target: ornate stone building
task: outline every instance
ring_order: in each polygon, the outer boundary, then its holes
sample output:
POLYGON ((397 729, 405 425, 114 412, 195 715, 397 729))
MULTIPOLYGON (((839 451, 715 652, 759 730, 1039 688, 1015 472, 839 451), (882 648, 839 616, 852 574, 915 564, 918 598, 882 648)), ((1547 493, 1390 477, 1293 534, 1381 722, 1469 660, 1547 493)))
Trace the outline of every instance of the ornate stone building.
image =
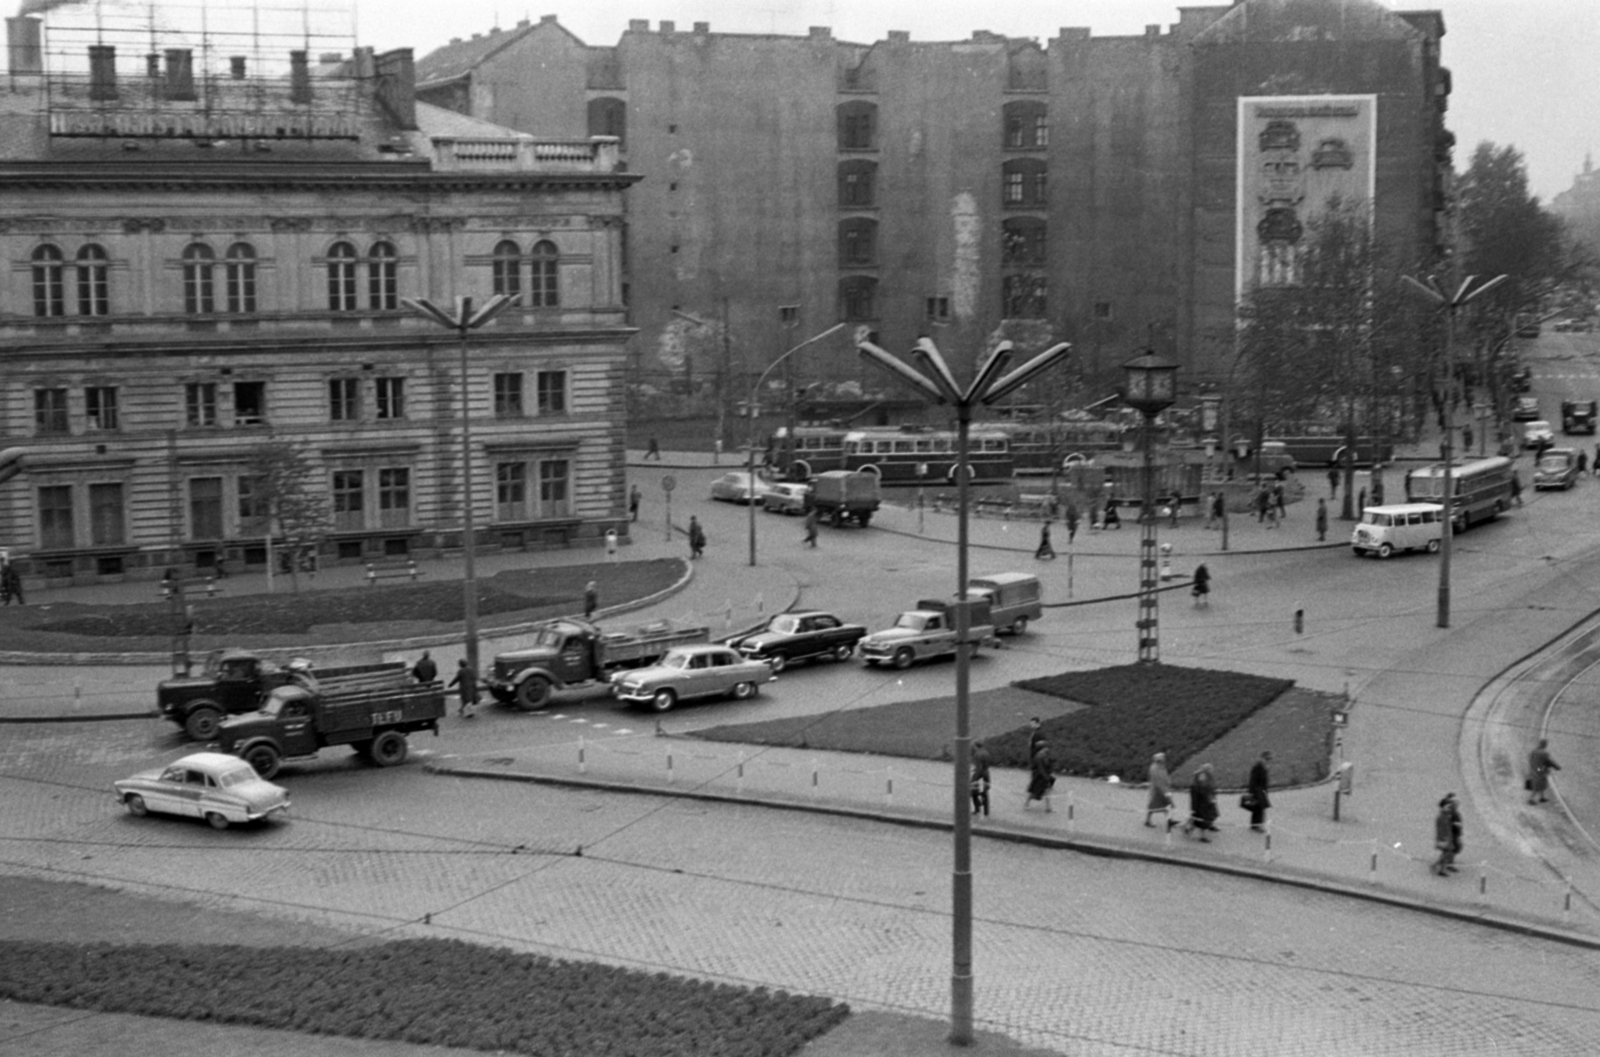
POLYGON ((527 136, 414 101, 411 52, 356 50, 311 61, 304 50, 217 57, 93 27, 74 38, 70 20, 42 46, 38 18, 10 19, 11 72, 0 93, 0 450, 19 451, 22 472, 0 484, 0 542, 36 581, 159 575, 171 565, 190 575, 226 559, 235 571, 267 560, 249 460, 265 438, 293 440, 308 454, 331 520, 316 544, 324 561, 364 561, 460 547, 464 501, 473 502, 480 546, 536 548, 624 533, 621 373, 628 335, 621 289, 623 191, 638 178, 621 172, 614 140, 527 136), (517 306, 471 334, 465 393, 457 335, 406 310, 402 298, 486 298, 496 292, 519 294, 517 306), (462 399, 471 419, 472 479, 462 480, 462 399))

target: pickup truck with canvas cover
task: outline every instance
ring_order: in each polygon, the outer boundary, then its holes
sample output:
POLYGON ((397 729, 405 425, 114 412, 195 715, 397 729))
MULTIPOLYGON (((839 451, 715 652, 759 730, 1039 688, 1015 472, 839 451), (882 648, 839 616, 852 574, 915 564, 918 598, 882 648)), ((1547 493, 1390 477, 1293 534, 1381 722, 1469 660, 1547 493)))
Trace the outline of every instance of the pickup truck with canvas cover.
MULTIPOLYGON (((888 663, 897 669, 905 669, 921 660, 955 654, 958 646, 956 627, 956 607, 961 603, 939 600, 921 600, 914 610, 901 613, 890 628, 870 634, 860 641, 859 652, 868 666, 888 663)), ((986 603, 979 601, 968 602, 970 615, 967 639, 975 655, 981 643, 993 641, 995 634, 986 603)))
POLYGON ((610 694, 611 676, 623 670, 652 665, 675 646, 709 641, 709 629, 703 625, 675 628, 664 622, 642 626, 631 632, 604 632, 593 623, 575 618, 563 618, 542 623, 535 630, 533 643, 528 648, 496 654, 487 684, 495 699, 503 703, 513 703, 525 711, 539 710, 551 704, 602 692, 610 694))
POLYGON ((439 720, 447 713, 443 687, 438 681, 426 684, 404 683, 387 686, 348 686, 336 688, 294 684, 274 688, 258 710, 222 720, 217 730, 216 749, 244 758, 264 780, 273 778, 284 761, 313 758, 321 748, 348 744, 380 766, 394 766, 404 761, 410 749, 406 734, 429 729, 437 736, 439 720))
MULTIPOLYGON (((199 674, 168 679, 158 685, 157 714, 181 726, 195 741, 210 741, 223 717, 255 710, 273 689, 296 682, 296 672, 256 653, 240 649, 220 649, 209 653, 199 674)), ((383 662, 316 669, 316 679, 325 689, 348 685, 401 685, 407 680, 407 666, 402 662, 383 662)), ((305 662, 290 662, 303 667, 305 662)))

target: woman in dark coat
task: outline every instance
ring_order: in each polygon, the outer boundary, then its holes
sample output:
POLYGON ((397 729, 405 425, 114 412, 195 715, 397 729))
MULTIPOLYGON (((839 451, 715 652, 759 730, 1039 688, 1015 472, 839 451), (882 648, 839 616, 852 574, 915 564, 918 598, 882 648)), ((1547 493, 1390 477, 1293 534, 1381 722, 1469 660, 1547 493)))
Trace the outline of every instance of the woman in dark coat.
POLYGON ((1249 776, 1246 797, 1250 805, 1251 819, 1251 829, 1258 832, 1263 830, 1267 810, 1271 805, 1268 794, 1269 780, 1268 764, 1271 758, 1271 753, 1264 750, 1252 767, 1249 776))
POLYGON ((1034 801, 1042 800, 1047 812, 1052 810, 1050 795, 1055 783, 1055 776, 1053 770, 1054 760, 1048 744, 1042 742, 1032 757, 1030 780, 1025 808, 1034 801))
POLYGON ((1186 835, 1199 828, 1201 841, 1208 842, 1207 832, 1215 831, 1218 814, 1216 802, 1216 785, 1212 765, 1207 763, 1201 765, 1195 774, 1189 789, 1190 803, 1190 817, 1183 827, 1186 835))

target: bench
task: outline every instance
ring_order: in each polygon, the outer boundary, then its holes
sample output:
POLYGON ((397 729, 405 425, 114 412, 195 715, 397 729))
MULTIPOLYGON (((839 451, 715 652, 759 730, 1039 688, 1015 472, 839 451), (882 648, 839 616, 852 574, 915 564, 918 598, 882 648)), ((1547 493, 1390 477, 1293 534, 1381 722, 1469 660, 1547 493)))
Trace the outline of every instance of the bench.
POLYGON ((403 564, 387 564, 381 565, 371 562, 366 563, 365 574, 370 586, 375 586, 380 579, 395 579, 404 577, 414 582, 421 574, 417 567, 416 559, 409 559, 403 564))

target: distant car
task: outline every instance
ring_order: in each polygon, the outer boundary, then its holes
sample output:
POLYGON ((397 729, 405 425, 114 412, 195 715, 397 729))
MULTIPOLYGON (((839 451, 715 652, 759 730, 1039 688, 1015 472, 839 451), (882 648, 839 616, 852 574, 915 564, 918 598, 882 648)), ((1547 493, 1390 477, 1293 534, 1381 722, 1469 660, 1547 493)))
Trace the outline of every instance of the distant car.
POLYGON ((1512 383, 1514 391, 1518 393, 1528 393, 1532 386, 1532 372, 1530 367, 1525 365, 1517 367, 1512 376, 1512 383))
POLYGON ((789 515, 803 515, 810 506, 811 487, 806 484, 784 482, 771 485, 772 490, 761 497, 761 504, 764 510, 789 515))
POLYGON ((1578 478, 1577 452, 1570 448, 1553 448, 1547 450, 1539 458, 1533 472, 1533 485, 1536 490, 1563 489, 1568 490, 1574 486, 1578 478))
POLYGON ((1526 423, 1524 427, 1523 444, 1524 448, 1537 448, 1554 444, 1554 434, 1549 422, 1544 420, 1537 420, 1526 423))
POLYGON ((725 474, 713 481, 711 488, 711 499, 744 504, 754 502, 761 503, 765 496, 773 491, 773 486, 760 478, 745 471, 738 471, 725 474))
POLYGON ((764 629, 733 640, 729 644, 747 658, 767 662, 775 672, 782 672, 792 662, 808 658, 831 657, 837 661, 846 661, 853 655, 856 645, 868 632, 863 625, 842 623, 834 614, 821 611, 779 613, 771 618, 764 629))
POLYGON ((1513 410, 1513 419, 1517 421, 1530 421, 1540 418, 1540 407, 1538 399, 1532 396, 1519 396, 1513 410))
POLYGON ((613 677, 613 695, 620 700, 648 705, 657 712, 669 711, 680 701, 709 697, 728 696, 743 700, 756 696, 760 686, 774 679, 773 668, 765 662, 747 659, 729 647, 705 644, 677 647, 671 650, 654 666, 624 671, 613 677))
POLYGON ((235 756, 210 751, 187 755, 163 768, 153 769, 113 783, 118 801, 135 817, 157 812, 205 819, 214 829, 226 829, 229 824, 255 822, 290 808, 289 791, 261 778, 249 763, 235 756))

